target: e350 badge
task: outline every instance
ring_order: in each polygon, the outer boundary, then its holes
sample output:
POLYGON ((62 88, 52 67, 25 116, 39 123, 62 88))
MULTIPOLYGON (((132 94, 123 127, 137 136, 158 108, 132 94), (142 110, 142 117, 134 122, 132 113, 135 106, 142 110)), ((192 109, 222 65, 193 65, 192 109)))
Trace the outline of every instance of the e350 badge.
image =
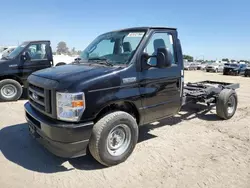
POLYGON ((136 77, 127 77, 129 78, 124 78, 122 79, 123 83, 131 83, 136 82, 136 77))

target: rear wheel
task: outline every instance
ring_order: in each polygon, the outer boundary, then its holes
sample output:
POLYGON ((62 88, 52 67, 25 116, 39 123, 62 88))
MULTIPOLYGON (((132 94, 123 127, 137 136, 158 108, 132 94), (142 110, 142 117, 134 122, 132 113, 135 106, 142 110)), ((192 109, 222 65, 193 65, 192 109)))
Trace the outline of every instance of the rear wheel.
POLYGON ((21 84, 15 80, 10 79, 7 79, 0 81, 0 99, 3 101, 13 101, 17 100, 21 97, 23 89, 22 88, 21 84))
POLYGON ((217 96, 216 107, 216 112, 219 117, 226 120, 232 118, 235 113, 237 108, 238 100, 237 95, 235 91, 231 89, 223 89, 220 93, 218 97, 217 96))
POLYGON ((94 126, 92 134, 90 140, 89 144, 89 148, 90 152, 95 159, 102 164, 106 166, 110 166, 118 164, 125 161, 131 154, 134 149, 138 139, 138 126, 134 117, 127 113, 122 111, 119 111, 108 114, 99 120, 94 126))

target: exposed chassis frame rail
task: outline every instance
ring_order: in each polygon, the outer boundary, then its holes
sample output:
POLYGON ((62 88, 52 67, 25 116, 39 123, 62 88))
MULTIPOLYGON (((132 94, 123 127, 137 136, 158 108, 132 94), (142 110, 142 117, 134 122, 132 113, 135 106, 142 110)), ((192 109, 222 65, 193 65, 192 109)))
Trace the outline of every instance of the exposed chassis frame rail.
POLYGON ((194 103, 198 102, 205 103, 208 105, 210 105, 212 103, 216 103, 216 100, 220 92, 224 89, 230 89, 234 90, 239 88, 240 87, 239 83, 232 83, 220 82, 207 80, 205 81, 190 83, 189 81, 185 86, 184 84, 183 92, 182 105, 184 105, 188 103, 194 103))

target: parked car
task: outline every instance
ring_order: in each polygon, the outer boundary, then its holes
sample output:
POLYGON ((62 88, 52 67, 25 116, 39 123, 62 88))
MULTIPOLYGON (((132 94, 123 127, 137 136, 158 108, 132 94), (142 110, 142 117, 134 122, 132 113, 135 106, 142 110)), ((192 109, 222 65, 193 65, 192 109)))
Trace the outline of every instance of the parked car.
POLYGON ((245 64, 230 64, 228 63, 224 65, 223 74, 224 75, 240 75, 245 74, 245 72, 247 65, 245 64))
POLYGON ((8 48, 7 46, 0 46, 0 53, 8 48))
POLYGON ((246 69, 245 70, 244 76, 246 77, 250 76, 250 65, 247 65, 246 69))
POLYGON ((11 46, 9 47, 0 53, 0 59, 9 55, 16 47, 17 46, 11 46))
POLYGON ((81 55, 78 63, 45 69, 33 73, 28 77, 29 101, 25 103, 25 116, 29 126, 29 131, 33 137, 52 153, 61 157, 68 158, 80 157, 86 154, 88 150, 97 161, 106 166, 116 165, 125 161, 132 153, 138 141, 139 127, 176 114, 185 103, 197 101, 206 104, 215 104, 218 117, 225 120, 233 117, 237 108, 237 95, 235 89, 239 88, 239 84, 206 81, 184 85, 183 62, 183 56, 177 30, 173 28, 155 27, 139 27, 113 31, 101 35, 88 45, 81 55), (120 44, 123 44, 126 51, 121 51, 120 44), (105 44, 106 48, 98 48, 105 44))
POLYGON ((191 62, 187 62, 189 63, 184 63, 184 69, 187 70, 197 70, 198 65, 196 64, 198 63, 191 62))
POLYGON ((218 63, 213 63, 208 65, 207 64, 206 69, 205 67, 206 72, 222 72, 223 70, 223 65, 218 63))
POLYGON ((205 70, 205 69, 207 65, 207 63, 201 63, 197 66, 197 70, 205 70))
POLYGON ((184 70, 189 70, 190 63, 188 62, 184 62, 184 70))

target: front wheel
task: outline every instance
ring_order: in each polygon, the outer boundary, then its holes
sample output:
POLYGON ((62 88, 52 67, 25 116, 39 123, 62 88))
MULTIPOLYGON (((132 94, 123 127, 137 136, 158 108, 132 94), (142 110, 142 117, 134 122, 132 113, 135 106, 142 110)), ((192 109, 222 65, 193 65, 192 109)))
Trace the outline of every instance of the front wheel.
POLYGON ((134 117, 127 113, 122 111, 117 111, 108 114, 102 118, 94 125, 92 134, 90 140, 89 145, 89 149, 91 154, 97 161, 106 166, 116 165, 125 161, 131 154, 134 149, 136 144, 138 140, 138 126, 134 117))
POLYGON ((22 88, 21 84, 15 80, 11 79, 7 79, 0 81, 0 100, 4 101, 15 101, 19 99, 21 97, 23 89, 22 88))

